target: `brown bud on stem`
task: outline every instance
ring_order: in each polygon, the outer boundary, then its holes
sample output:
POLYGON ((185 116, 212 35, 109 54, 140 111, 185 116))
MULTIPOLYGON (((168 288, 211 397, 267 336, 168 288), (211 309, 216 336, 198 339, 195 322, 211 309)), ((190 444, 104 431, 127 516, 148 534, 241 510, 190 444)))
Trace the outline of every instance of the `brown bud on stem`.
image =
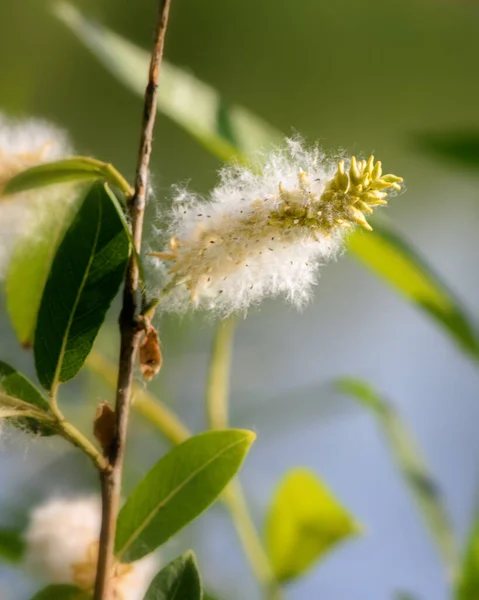
POLYGON ((101 402, 98 406, 95 416, 94 425, 94 436, 98 441, 105 455, 108 454, 111 444, 116 434, 116 413, 108 402, 101 402))
POLYGON ((150 324, 146 329, 145 334, 140 346, 139 355, 140 367, 144 378, 148 381, 152 379, 160 371, 162 364, 162 355, 159 342, 159 338, 157 330, 150 324))

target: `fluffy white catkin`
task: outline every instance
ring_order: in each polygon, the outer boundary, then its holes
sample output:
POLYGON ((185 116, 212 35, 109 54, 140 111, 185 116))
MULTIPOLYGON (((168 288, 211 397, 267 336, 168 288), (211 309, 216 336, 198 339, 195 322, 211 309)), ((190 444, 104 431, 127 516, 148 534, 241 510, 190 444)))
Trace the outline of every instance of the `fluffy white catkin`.
POLYGON ((170 221, 170 244, 166 251, 150 253, 155 258, 173 265, 167 270, 166 286, 161 293, 160 310, 182 312, 192 306, 217 311, 221 316, 244 310, 268 296, 284 295, 290 302, 300 307, 307 301, 318 276, 318 268, 341 252, 346 231, 357 224, 367 229, 372 229, 364 216, 371 213, 374 207, 387 204, 386 195, 393 190, 400 190, 401 178, 391 175, 382 175, 381 162, 375 162, 372 156, 367 160, 335 161, 327 158, 318 148, 306 149, 300 140, 288 140, 285 149, 274 152, 258 170, 238 165, 227 166, 221 171, 220 182, 207 199, 183 190, 176 190, 170 221))
MULTIPOLYGON (((95 578, 101 520, 101 500, 96 495, 69 499, 63 498, 54 498, 33 510, 26 536, 27 553, 26 562, 29 568, 48 583, 66 583, 75 584, 86 590, 93 589, 95 578)), ((115 600, 142 600, 151 581, 158 570, 158 560, 153 554, 128 565, 117 564, 114 569, 114 584, 115 600)))
POLYGON ((34 119, 15 121, 0 114, 0 279, 4 276, 14 245, 20 236, 29 235, 42 219, 47 217, 51 210, 43 206, 45 198, 48 197, 48 204, 54 201, 54 195, 60 193, 59 186, 55 186, 13 196, 1 196, 5 185, 11 178, 26 169, 39 164, 59 159, 70 154, 70 147, 67 137, 63 131, 52 125, 43 121, 34 119))

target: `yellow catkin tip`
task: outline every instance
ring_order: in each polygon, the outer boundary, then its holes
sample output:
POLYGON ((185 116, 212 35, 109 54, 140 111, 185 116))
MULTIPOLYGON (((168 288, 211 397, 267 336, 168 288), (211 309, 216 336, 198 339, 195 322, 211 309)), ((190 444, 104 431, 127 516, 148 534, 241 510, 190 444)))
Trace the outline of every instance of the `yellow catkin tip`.
POLYGON ((375 179, 380 178, 382 174, 382 165, 381 161, 377 161, 372 171, 372 178, 375 179))
POLYGON ((359 184, 361 180, 361 174, 358 168, 357 162, 355 157, 354 156, 351 158, 350 173, 350 177, 354 184, 359 184))

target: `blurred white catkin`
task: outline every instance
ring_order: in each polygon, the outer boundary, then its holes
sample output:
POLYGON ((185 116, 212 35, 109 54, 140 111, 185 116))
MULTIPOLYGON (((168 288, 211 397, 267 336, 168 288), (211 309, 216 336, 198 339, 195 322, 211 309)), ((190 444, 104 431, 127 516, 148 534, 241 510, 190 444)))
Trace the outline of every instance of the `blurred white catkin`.
POLYGON ((182 312, 192 306, 216 311, 222 316, 245 310, 268 296, 284 295, 288 301, 300 307, 310 298, 312 286, 317 282, 319 267, 342 251, 346 232, 357 223, 370 231, 365 215, 372 213, 374 207, 387 204, 387 193, 400 190, 402 179, 393 175, 382 175, 381 162, 375 162, 372 156, 367 160, 357 161, 354 157, 349 161, 328 159, 318 148, 306 149, 299 139, 287 140, 286 149, 274 152, 258 170, 234 164, 227 166, 221 171, 220 183, 206 199, 183 189, 176 190, 170 221, 170 243, 167 251, 150 253, 155 257, 173 265, 167 270, 165 289, 162 293, 160 308, 167 311, 182 312))
POLYGON ((33 119, 15 121, 0 113, 0 279, 4 277, 14 245, 20 236, 31 235, 40 226, 43 218, 54 218, 54 206, 56 201, 62 201, 65 195, 61 186, 53 186, 12 196, 1 196, 5 185, 13 176, 28 168, 42 163, 57 160, 72 153, 67 136, 62 130, 44 121, 33 119))
MULTIPOLYGON (((27 551, 26 562, 30 569, 48 583, 66 583, 75 584, 84 590, 92 590, 94 586, 101 520, 101 500, 96 495, 71 499, 54 498, 33 510, 26 536, 27 551)), ((115 600, 142 600, 151 581, 158 570, 158 560, 156 556, 150 555, 129 565, 117 564, 114 569, 114 586, 115 600)))

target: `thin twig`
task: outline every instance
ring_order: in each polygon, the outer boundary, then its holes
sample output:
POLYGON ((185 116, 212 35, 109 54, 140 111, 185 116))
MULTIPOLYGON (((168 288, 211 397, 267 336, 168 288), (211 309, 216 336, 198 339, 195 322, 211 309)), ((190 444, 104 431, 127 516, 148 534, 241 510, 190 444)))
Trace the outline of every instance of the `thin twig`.
MULTIPOLYGON (((94 600, 110 600, 112 596, 110 573, 112 569, 117 516, 119 508, 122 474, 131 399, 134 368, 141 332, 137 322, 139 311, 138 303, 139 275, 138 264, 133 252, 126 272, 122 309, 119 320, 121 337, 119 367, 115 409, 116 413, 117 431, 108 455, 110 469, 101 473, 102 493, 102 523, 94 600)), ((171 0, 160 0, 158 19, 155 32, 155 40, 150 65, 149 76, 145 94, 141 134, 134 193, 128 204, 131 222, 133 243, 138 253, 141 249, 144 213, 148 186, 148 174, 154 124, 157 110, 157 87, 171 0)))

